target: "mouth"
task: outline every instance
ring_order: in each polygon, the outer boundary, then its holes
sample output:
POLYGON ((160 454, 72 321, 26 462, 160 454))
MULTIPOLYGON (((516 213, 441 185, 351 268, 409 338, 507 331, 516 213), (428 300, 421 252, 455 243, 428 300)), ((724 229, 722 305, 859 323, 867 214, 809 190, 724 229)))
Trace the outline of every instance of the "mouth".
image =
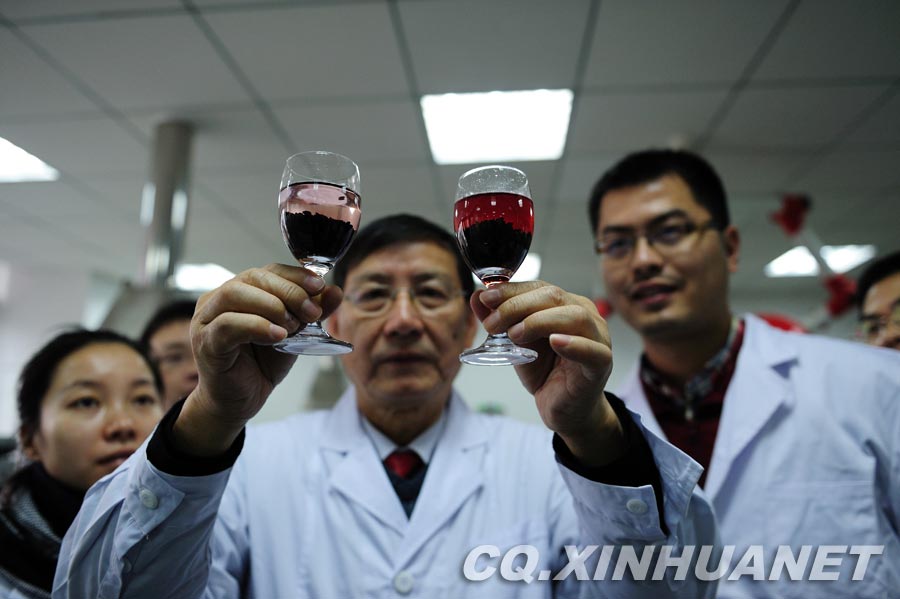
POLYGON ((631 300, 645 307, 653 307, 667 302, 678 288, 677 286, 671 284, 661 283, 644 283, 635 286, 629 295, 631 300))
POLYGON ((96 461, 97 464, 103 466, 110 466, 117 467, 125 461, 132 455, 135 450, 134 448, 128 450, 124 450, 110 454, 101 458, 96 461))
POLYGON ((386 356, 377 360, 376 363, 378 366, 387 365, 393 365, 401 367, 433 362, 428 355, 414 353, 398 353, 386 356))

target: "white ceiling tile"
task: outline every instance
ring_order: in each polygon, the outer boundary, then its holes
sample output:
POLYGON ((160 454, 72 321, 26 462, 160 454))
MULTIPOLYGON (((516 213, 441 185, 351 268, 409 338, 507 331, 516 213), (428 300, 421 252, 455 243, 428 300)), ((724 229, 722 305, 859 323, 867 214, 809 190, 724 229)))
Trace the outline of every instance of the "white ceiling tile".
POLYGON ((900 147, 900 86, 895 86, 893 96, 873 114, 868 117, 863 123, 844 140, 845 145, 880 145, 900 147))
POLYGON ((596 183, 606 170, 610 168, 620 159, 624 157, 626 153, 606 153, 592 154, 571 152, 565 160, 556 196, 560 202, 584 210, 583 215, 587 214, 587 202, 592 189, 596 183))
POLYGON ((258 170, 280 169, 287 153, 279 140, 259 110, 249 104, 240 108, 224 109, 213 109, 202 107, 181 110, 174 114, 132 117, 132 121, 152 140, 157 124, 173 118, 191 123, 194 128, 192 143, 192 163, 196 169, 215 168, 224 171, 229 169, 258 170))
POLYGON ((28 0, 22 1, 5 2, 2 7, 3 15, 13 20, 25 18, 40 17, 84 16, 107 12, 117 12, 125 10, 165 9, 181 9, 183 5, 177 0, 129 0, 127 5, 119 0, 79 0, 75 2, 68 0, 28 0))
POLYGON ((399 7, 419 87, 422 93, 434 93, 547 88, 570 88, 574 85, 575 69, 584 32, 589 3, 585 0, 560 0, 553 2, 538 0, 504 0, 489 2, 478 0, 449 0, 434 2, 403 2, 399 7))
POLYGON ((125 171, 132 172, 148 164, 148 150, 111 119, 85 119, 48 123, 12 124, 0 126, 0 135, 38 157, 58 170, 77 175, 92 173, 96 174, 125 171))
POLYGON ((782 89, 745 89, 739 96, 711 138, 709 146, 710 150, 791 148, 796 149, 814 149, 831 141, 859 116, 865 108, 887 88, 877 86, 782 89))
POLYGON ((258 91, 268 99, 328 97, 332 96, 394 94, 405 96, 408 92, 386 4, 366 4, 351 6, 327 6, 263 9, 247 12, 208 13, 206 18, 258 91))
POLYGON ((844 0, 818 0, 811 2, 802 2, 754 75, 754 79, 805 79, 843 77, 897 77, 900 73, 900 4, 894 0, 868 0, 864 2, 848 2, 844 0))
POLYGON ((686 139, 689 143, 704 133, 710 120, 725 96, 725 91, 715 92, 672 92, 649 94, 585 94, 580 98, 576 115, 570 126, 568 151, 580 153, 627 152, 652 147, 666 146, 675 138, 686 139))
POLYGON ((70 113, 96 110, 96 106, 91 103, 60 75, 50 67, 17 38, 5 29, 0 29, 0 87, 3 91, 0 95, 0 118, 7 122, 9 118, 52 113, 70 113))
POLYGON ((419 125, 418 107, 409 101, 383 101, 346 105, 332 105, 276 106, 274 111, 297 145, 297 151, 324 149, 346 155, 355 161, 362 169, 370 162, 415 162, 424 163, 430 159, 424 135, 419 125))
POLYGON ((247 101, 247 96, 190 16, 172 16, 128 18, 29 26, 22 29, 61 63, 74 72, 97 93, 120 110, 165 106, 173 109, 204 103, 221 103, 247 101), (85 40, 102 40, 102 43, 86 43, 85 40))
POLYGON ((786 4, 786 0, 770 0, 753 2, 700 0, 678 3, 677 10, 653 0, 604 0, 600 4, 594 38, 585 79, 585 86, 672 85, 680 86, 709 82, 732 82, 736 80, 767 34, 786 4))
MULTIPOLYGON (((900 185, 900 149, 896 150, 841 150, 833 152, 826 156, 794 183, 795 187, 805 189, 812 193, 840 190, 857 191, 873 191, 900 185)), ((896 222, 897 211, 892 220, 896 222)))
POLYGON ((783 190, 798 167, 811 159, 814 154, 801 152, 721 152, 709 151, 705 156, 717 171, 723 182, 727 193, 776 193, 783 190))

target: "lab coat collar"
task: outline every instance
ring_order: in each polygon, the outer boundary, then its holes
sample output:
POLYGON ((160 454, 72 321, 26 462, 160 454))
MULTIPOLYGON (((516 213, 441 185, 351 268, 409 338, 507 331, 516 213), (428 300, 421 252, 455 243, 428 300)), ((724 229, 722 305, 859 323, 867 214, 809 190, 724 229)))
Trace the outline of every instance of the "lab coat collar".
POLYGON ((457 393, 453 392, 447 408, 446 428, 437 444, 411 518, 407 518, 371 441, 361 426, 354 389, 350 387, 344 394, 326 419, 320 443, 320 450, 343 453, 343 459, 331 470, 330 481, 332 487, 349 499, 356 502, 385 524, 406 537, 400 560, 409 560, 421 546, 455 514, 461 504, 483 484, 482 460, 484 447, 489 442, 489 434, 481 419, 475 417, 457 393))
POLYGON ((718 432, 706 482, 705 490, 713 500, 725 481, 733 463, 763 429, 778 410, 791 408, 795 400, 790 382, 792 368, 798 364, 798 351, 792 335, 773 328, 753 315, 745 315, 746 329, 743 343, 732 380, 726 393, 718 432))

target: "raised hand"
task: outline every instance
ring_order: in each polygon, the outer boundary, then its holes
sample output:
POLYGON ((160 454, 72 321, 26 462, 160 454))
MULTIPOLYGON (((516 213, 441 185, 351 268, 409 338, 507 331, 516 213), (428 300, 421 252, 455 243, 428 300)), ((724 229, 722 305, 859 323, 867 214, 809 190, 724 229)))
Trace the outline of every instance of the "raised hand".
POLYGON ((327 287, 322 278, 301 267, 274 264, 265 267, 247 270, 199 299, 191 327, 192 346, 199 373, 199 383, 188 399, 175 425, 175 438, 181 449, 194 455, 214 455, 224 452, 231 444, 249 419, 261 409, 274 387, 284 378, 296 358, 268 347, 308 323, 328 316, 340 303, 343 293, 336 287, 327 287))
POLYGON ((612 367, 611 342, 606 324, 590 300, 541 281, 521 283, 509 283, 472 295, 471 306, 489 334, 506 330, 515 343, 536 350, 539 355, 537 361, 515 367, 520 379, 527 390, 534 395, 539 413, 546 426, 560 435, 577 458, 589 465, 603 465, 619 457, 625 449, 624 437, 617 416, 605 397, 604 389, 612 367))

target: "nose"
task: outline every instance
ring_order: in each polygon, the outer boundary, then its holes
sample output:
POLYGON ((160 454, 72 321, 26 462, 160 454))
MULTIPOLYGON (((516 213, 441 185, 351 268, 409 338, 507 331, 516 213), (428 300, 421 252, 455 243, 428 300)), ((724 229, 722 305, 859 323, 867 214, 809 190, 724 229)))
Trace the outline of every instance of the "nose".
POLYGON ((135 421, 133 416, 125 406, 121 405, 114 405, 107 414, 104 425, 103 433, 106 440, 119 443, 133 441, 136 437, 135 421))
POLYGON ((638 276, 639 279, 655 275, 662 269, 662 257, 658 251, 651 245, 645 236, 641 235, 636 239, 634 249, 631 256, 631 267, 638 276))
POLYGON ((420 314, 408 290, 400 289, 397 294, 387 313, 383 331, 389 336, 396 337, 416 336, 422 332, 424 325, 420 314))

